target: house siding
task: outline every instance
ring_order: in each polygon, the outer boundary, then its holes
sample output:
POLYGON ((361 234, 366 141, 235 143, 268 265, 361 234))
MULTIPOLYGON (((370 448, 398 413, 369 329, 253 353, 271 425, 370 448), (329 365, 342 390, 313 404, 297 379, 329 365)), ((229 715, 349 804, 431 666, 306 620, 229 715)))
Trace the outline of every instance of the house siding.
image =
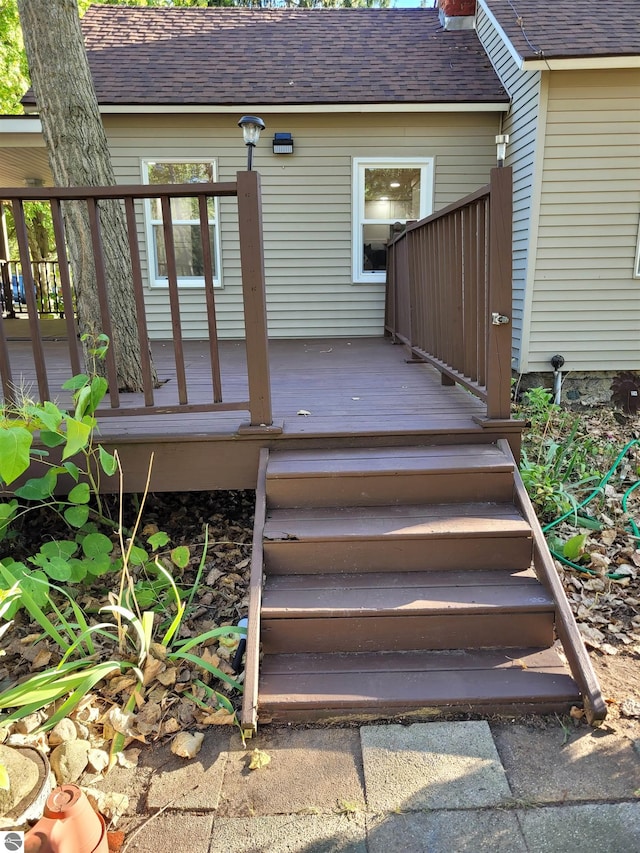
MULTIPOLYGON (((499 120, 495 112, 470 113, 297 115, 266 115, 267 127, 254 154, 254 164, 262 178, 266 278, 269 333, 272 337, 376 336, 383 333, 384 284, 352 283, 352 162, 354 157, 434 157, 434 211, 485 184, 495 160, 495 139, 499 120), (292 156, 273 155, 270 144, 274 131, 292 132, 296 150, 292 156)), ((141 161, 156 158, 217 160, 219 181, 235 181, 236 171, 246 168, 246 154, 234 115, 108 115, 104 118, 118 184, 141 183, 141 161)), ((243 337, 240 266, 235 199, 220 200, 222 287, 215 292, 220 337, 243 337)), ((184 336, 196 338, 206 333, 203 289, 181 289, 184 336)), ((146 301, 150 331, 154 339, 172 335, 166 290, 146 287, 146 301)), ((141 215, 139 226, 143 272, 148 283, 146 235, 141 215)))
POLYGON ((501 32, 482 6, 478 5, 476 25, 478 36, 494 68, 511 99, 511 109, 503 118, 502 132, 509 134, 506 164, 513 168, 514 196, 513 227, 513 300, 512 317, 513 339, 513 366, 518 370, 526 359, 528 332, 528 284, 532 279, 532 264, 534 256, 529 248, 535 243, 535 208, 531 201, 535 193, 537 157, 543 139, 540 116, 541 98, 541 73, 521 71, 501 32))
POLYGON ((640 206, 640 70, 551 72, 548 92, 547 125, 530 334, 529 370, 549 370, 549 358, 558 351, 565 357, 565 369, 577 371, 613 371, 640 367, 640 280, 633 277, 640 206))

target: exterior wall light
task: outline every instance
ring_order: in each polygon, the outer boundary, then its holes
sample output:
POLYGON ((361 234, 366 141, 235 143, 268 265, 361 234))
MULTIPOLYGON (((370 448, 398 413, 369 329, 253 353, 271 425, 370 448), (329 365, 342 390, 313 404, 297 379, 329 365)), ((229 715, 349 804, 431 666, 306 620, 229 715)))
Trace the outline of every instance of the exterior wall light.
POLYGON ((251 172, 252 166, 252 159, 253 149, 256 145, 259 139, 261 131, 265 129, 265 124, 263 120, 256 116, 245 115, 238 121, 238 126, 242 128, 244 141, 247 148, 247 170, 251 172))
POLYGON ((285 132, 281 132, 279 133, 275 133, 272 144, 274 154, 293 154, 294 150, 294 141, 291 133, 285 132))
POLYGON ((495 140, 497 148, 497 163, 498 167, 503 167, 506 157, 506 147, 509 141, 509 134, 500 134, 495 136, 495 140))

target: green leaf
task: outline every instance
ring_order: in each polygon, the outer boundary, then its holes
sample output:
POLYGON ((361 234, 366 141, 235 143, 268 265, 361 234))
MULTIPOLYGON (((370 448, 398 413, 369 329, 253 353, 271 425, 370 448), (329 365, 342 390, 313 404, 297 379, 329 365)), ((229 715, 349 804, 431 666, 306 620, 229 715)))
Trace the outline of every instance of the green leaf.
POLYGON ((61 557, 64 559, 68 559, 74 555, 78 549, 78 545, 75 541, 69 540, 54 540, 43 544, 39 552, 50 558, 57 557, 61 557))
POLYGON ((63 460, 69 458, 85 448, 90 438, 92 427, 88 424, 69 416, 66 419, 67 432, 66 430, 66 446, 63 453, 63 460))
POLYGON ((89 515, 89 507, 86 505, 81 505, 79 506, 72 506, 67 508, 64 512, 64 518, 70 526, 78 529, 83 527, 83 525, 87 522, 89 515))
POLYGON ((189 547, 185 546, 178 546, 170 551, 170 556, 173 563, 179 568, 184 568, 188 565, 190 557, 189 547))
POLYGON ((63 389, 75 391, 85 386, 89 383, 90 379, 89 375, 83 374, 77 374, 65 382, 62 386, 63 389))
POLYGON ((587 538, 587 534, 579 534, 569 539, 563 546, 563 556, 567 559, 573 562, 577 561, 582 555, 584 551, 584 546, 587 538))
POLYGON ((112 476, 117 471, 117 461, 115 456, 109 453, 100 445, 99 448, 99 459, 103 470, 108 476, 112 476))
POLYGON ((91 394, 90 386, 87 385, 79 389, 75 396, 76 403, 75 412, 75 419, 82 419, 85 414, 90 413, 89 409, 91 394))
POLYGON ((116 565, 108 554, 101 554, 85 560, 84 559, 83 564, 86 568, 86 573, 94 577, 98 577, 116 569, 116 565))
POLYGON ((129 556, 129 562, 133 565, 143 565, 148 562, 149 556, 145 550, 137 546, 132 546, 129 556))
POLYGON ((46 447, 53 448, 64 443, 65 437, 59 433, 47 430, 40 430, 40 440, 46 447))
POLYGON ((45 401, 42 405, 29 407, 27 411, 30 415, 36 418, 50 431, 56 433, 63 419, 63 414, 57 406, 52 401, 45 401))
POLYGON ((84 482, 77 485, 69 492, 68 499, 69 502, 75 504, 86 504, 89 502, 91 494, 89 484, 84 482))
POLYGON ((91 381, 90 390, 90 395, 89 404, 87 408, 88 412, 92 414, 95 412, 107 392, 108 386, 107 380, 103 377, 99 376, 94 376, 91 381))
POLYGON ((150 546, 154 551, 168 544, 170 540, 169 536, 164 532, 160 531, 156 533, 151 535, 147 540, 150 546))
POLYGON ((80 470, 76 464, 68 460, 63 463, 62 468, 71 476, 73 480, 77 483, 80 475, 80 470))
POLYGON ((33 439, 31 433, 22 427, 1 427, 0 432, 0 478, 7 484, 11 483, 28 469, 30 462, 29 454, 33 439))
POLYGON ((72 574, 67 561, 65 559, 58 557, 47 559, 42 566, 43 570, 55 581, 64 582, 69 580, 72 574))
POLYGON ((73 559, 69 560, 68 565, 70 573, 69 580, 70 583, 78 583, 82 581, 86 578, 87 574, 86 561, 77 559, 73 559))
POLYGON ((36 500, 41 501, 52 496, 54 492, 57 482, 57 473, 50 469, 45 475, 39 478, 30 479, 21 487, 15 490, 15 494, 19 497, 28 500, 36 500))
POLYGON ((113 549, 113 543, 107 536, 101 533, 91 533, 84 537, 82 541, 82 548, 86 557, 93 558, 110 554, 113 549))

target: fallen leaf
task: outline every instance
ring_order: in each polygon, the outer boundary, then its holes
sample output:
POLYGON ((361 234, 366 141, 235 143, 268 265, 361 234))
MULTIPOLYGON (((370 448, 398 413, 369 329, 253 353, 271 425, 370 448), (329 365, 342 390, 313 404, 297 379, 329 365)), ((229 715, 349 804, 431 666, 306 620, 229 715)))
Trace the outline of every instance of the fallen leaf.
POLYGON ((576 706, 572 706, 570 710, 570 716, 574 719, 579 720, 585 717, 585 713, 584 709, 579 708, 576 706))
POLYGON ((249 762, 248 769, 251 770, 261 769, 267 766, 271 761, 271 756, 264 751, 256 748, 251 753, 251 757, 249 762))
POLYGON ((171 746, 171 752, 181 757, 190 759, 196 756, 201 749, 205 734, 201 733, 180 732, 173 740, 171 746))
POLYGON ((205 716, 201 720, 201 725, 234 725, 236 720, 235 714, 230 712, 223 708, 220 708, 213 713, 205 716))

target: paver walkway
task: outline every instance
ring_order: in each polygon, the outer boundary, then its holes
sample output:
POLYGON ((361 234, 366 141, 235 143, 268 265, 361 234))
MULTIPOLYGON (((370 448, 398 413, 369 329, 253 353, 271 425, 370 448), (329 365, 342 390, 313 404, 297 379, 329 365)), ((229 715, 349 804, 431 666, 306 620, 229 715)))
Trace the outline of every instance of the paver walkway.
POLYGON ((640 744, 610 727, 565 729, 561 724, 532 725, 475 721, 377 725, 346 729, 312 728, 264 728, 244 751, 239 736, 220 729, 207 733, 202 751, 192 762, 178 759, 164 746, 145 752, 136 771, 116 769, 101 783, 101 787, 130 794, 130 814, 122 821, 128 837, 126 850, 138 853, 290 853, 478 853, 585 853, 629 853, 640 850, 640 744), (272 761, 261 770, 248 770, 249 754, 256 747, 268 753, 272 761))

